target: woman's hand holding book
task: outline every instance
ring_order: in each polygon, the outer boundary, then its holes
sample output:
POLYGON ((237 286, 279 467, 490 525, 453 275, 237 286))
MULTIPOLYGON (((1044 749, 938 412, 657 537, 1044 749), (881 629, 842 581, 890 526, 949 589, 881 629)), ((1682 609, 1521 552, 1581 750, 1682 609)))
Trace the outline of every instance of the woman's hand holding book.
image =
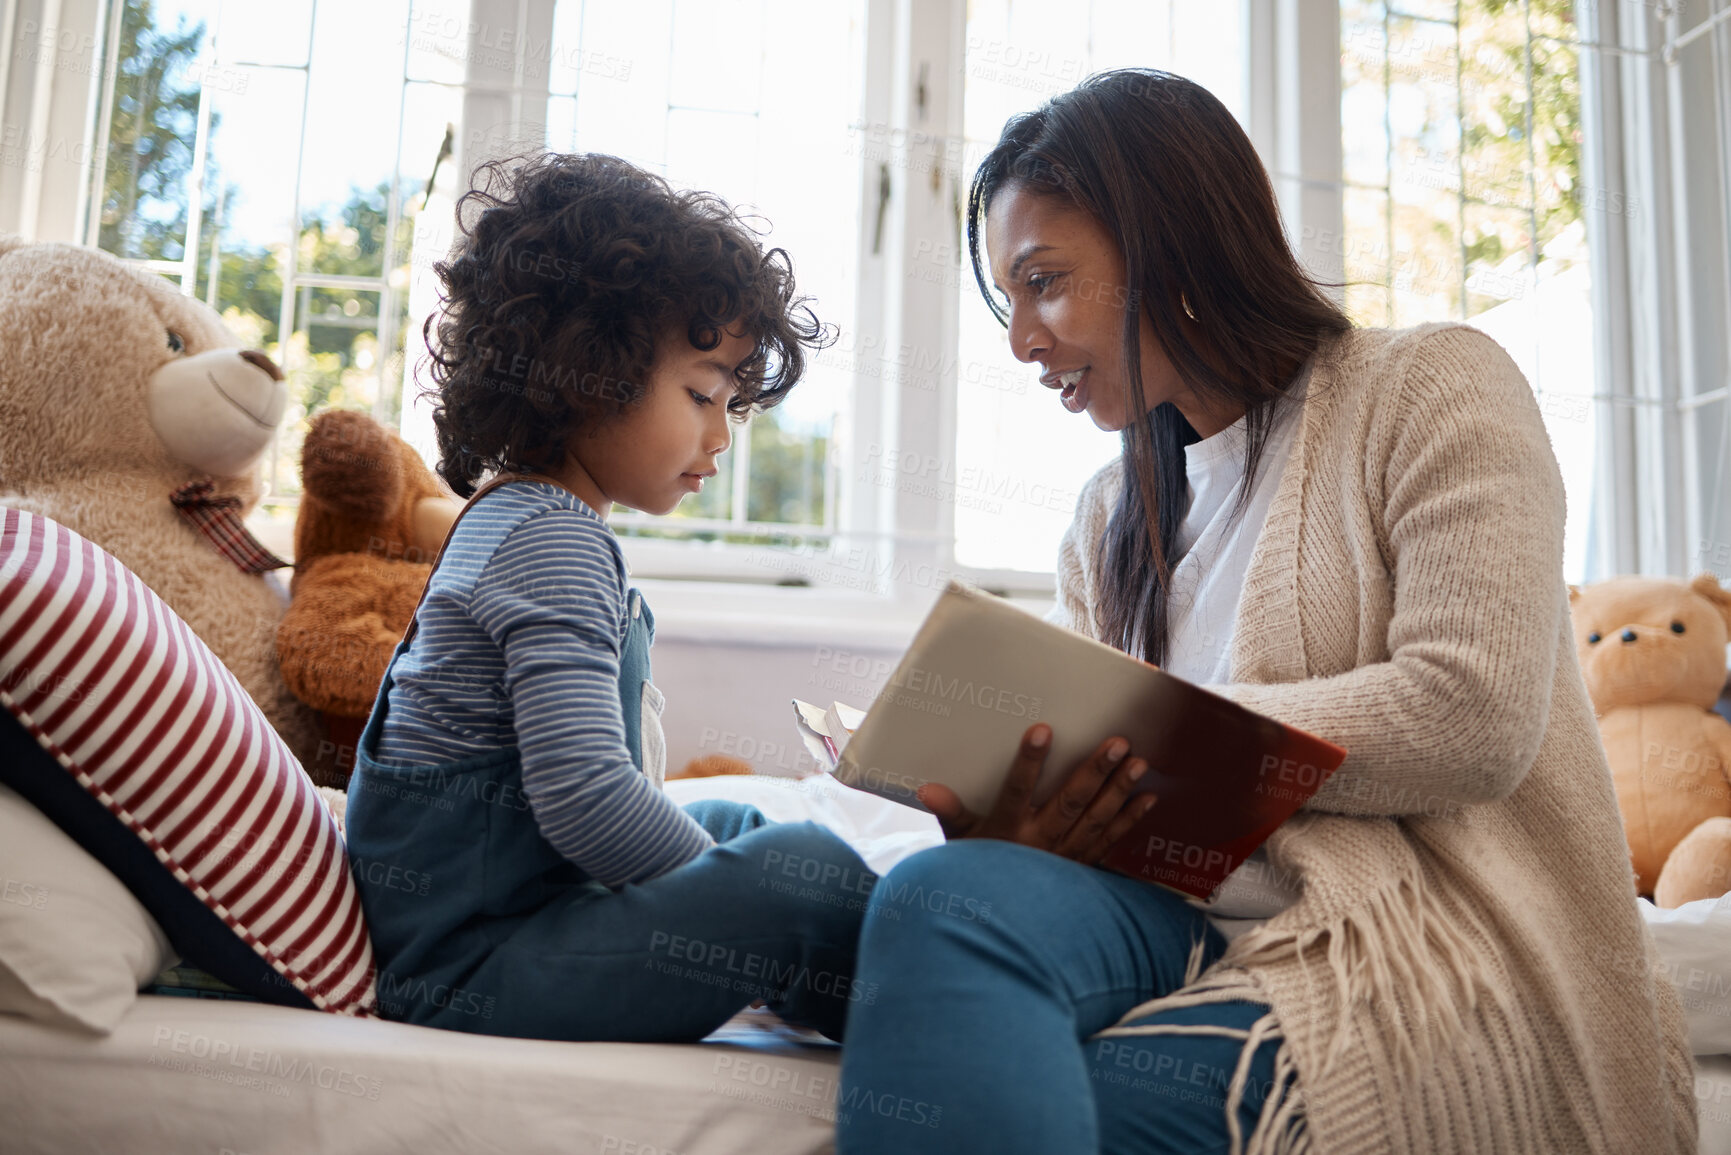
POLYGON ((1131 797, 1131 789, 1148 767, 1141 758, 1126 758, 1130 744, 1120 736, 1105 740, 1075 766, 1062 785, 1042 806, 1033 806, 1033 795, 1051 745, 1051 727, 1041 722, 1026 730, 993 808, 983 816, 967 810, 949 787, 929 782, 918 790, 918 800, 937 816, 947 838, 996 838, 1042 849, 1087 864, 1094 864, 1152 808, 1157 799, 1150 792, 1131 797))

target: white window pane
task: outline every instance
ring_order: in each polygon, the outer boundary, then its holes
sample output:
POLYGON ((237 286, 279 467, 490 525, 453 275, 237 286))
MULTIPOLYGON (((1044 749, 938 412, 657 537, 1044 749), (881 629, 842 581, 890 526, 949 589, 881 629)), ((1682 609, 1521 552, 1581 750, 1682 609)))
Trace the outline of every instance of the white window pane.
POLYGON ((1359 13, 1362 4, 1343 4, 1341 36, 1342 81, 1342 127, 1344 174, 1346 181, 1363 185, 1385 186, 1388 179, 1387 89, 1385 67, 1388 61, 1386 29, 1381 11, 1359 13))
POLYGON ((577 3, 564 3, 555 5, 551 44, 548 49, 548 92, 555 96, 575 95, 580 81, 583 67, 589 46, 584 43, 583 31, 584 5, 577 3))
MULTIPOLYGON (((1460 5, 1453 0, 1395 0, 1389 6, 1391 14, 1420 17, 1442 22, 1454 22, 1460 5)), ((1506 5, 1511 8, 1519 5, 1506 5)))
POLYGON ((667 113, 667 178, 677 185, 714 192, 736 205, 754 201, 759 174, 758 140, 759 124, 756 114, 673 107, 667 113))
MULTIPOLYGON (((1054 568, 1058 543, 1073 514, 1076 495, 1089 476, 1119 453, 1119 436, 1099 431, 1085 415, 1070 415, 1038 380, 1039 367, 1021 364, 1010 354, 1005 332, 983 303, 964 256, 959 274, 958 429, 954 468, 941 481, 955 503, 956 559, 963 566, 1040 571, 1054 568)), ((1168 69, 1198 80, 1243 118, 1243 36, 1237 6, 1198 0, 1094 0, 1085 7, 1059 0, 972 0, 969 6, 965 76, 966 180, 1011 115, 1032 109, 1096 71, 1132 65, 1168 69)))
MULTIPOLYGON (((406 34, 408 45, 406 75, 413 80, 447 84, 462 84, 471 47, 468 32, 470 6, 467 0, 415 0, 406 34)), ((401 46, 404 32, 392 37, 392 43, 401 46)))
POLYGON ((110 95, 112 119, 100 206, 99 247, 129 259, 179 260, 183 257, 188 220, 188 179, 192 170, 202 73, 210 65, 209 34, 217 13, 214 3, 170 0, 147 9, 131 3, 123 9, 115 74, 110 95))
MULTIPOLYGON (((847 329, 852 325, 856 292, 860 152, 855 129, 863 100, 864 0, 814 5, 793 0, 740 0, 730 3, 699 3, 694 0, 561 0, 555 11, 554 60, 580 60, 568 82, 554 73, 555 89, 575 92, 570 133, 562 116, 549 116, 549 146, 618 155, 665 176, 677 186, 715 192, 741 211, 769 247, 782 247, 792 256, 799 294, 812 298, 819 318, 847 329)), ((809 361, 806 377, 761 427, 738 432, 727 466, 751 458, 742 508, 732 505, 727 475, 706 487, 702 500, 683 503, 680 516, 813 523, 832 502, 828 448, 838 413, 852 388, 853 367, 827 354, 809 361)))
POLYGON ((571 97, 554 95, 549 97, 546 122, 545 141, 546 147, 552 151, 567 152, 574 151, 576 135, 576 101, 571 97))
POLYGON ((221 238, 224 250, 265 249, 280 244, 293 231, 294 183, 284 179, 283 151, 299 139, 305 73, 299 69, 236 68, 237 82, 227 90, 213 95, 213 119, 206 186, 223 197, 221 238))
POLYGON ((1588 264, 1576 187, 1580 164, 1578 58, 1570 45, 1533 37, 1571 32, 1565 3, 1504 4, 1483 0, 1402 0, 1387 7, 1351 0, 1343 4, 1342 128, 1348 180, 1377 184, 1380 149, 1390 154, 1386 211, 1380 190, 1347 189, 1347 306, 1356 323, 1403 325, 1465 319, 1500 341, 1534 387, 1565 480, 1569 513, 1565 539, 1565 574, 1576 581, 1584 574, 1596 451, 1592 343, 1580 337, 1592 331, 1588 264))
MULTIPOLYGON (((1092 68, 1097 71, 1129 66, 1170 68, 1175 11, 1171 0, 1151 0, 1142 4, 1096 4, 1092 6, 1091 19, 1092 68)), ((1229 5, 1215 4, 1217 14, 1229 5)))
MULTIPOLYGON (((221 64, 257 64, 298 68, 306 65, 308 50, 308 31, 312 18, 313 0, 273 0, 268 4, 227 3, 223 5, 217 48, 217 62, 221 64)), ((401 49, 401 31, 399 27, 391 41, 401 49)))
POLYGON ((1244 91, 1244 65, 1245 39, 1242 24, 1242 5, 1235 3, 1222 3, 1217 0, 1174 0, 1169 69, 1196 81, 1217 97, 1241 122, 1245 120, 1247 103, 1244 91))
POLYGON ((338 242, 305 261, 302 271, 379 277, 384 271, 387 243, 383 234, 386 203, 397 153, 399 113, 403 87, 401 56, 380 60, 380 45, 400 44, 408 13, 407 0, 377 0, 364 5, 320 5, 316 18, 308 83, 307 116, 300 190, 301 222, 320 221, 338 242))
POLYGON ((767 51, 764 0, 674 0, 668 101, 671 105, 754 113, 760 106, 759 93, 767 51))
POLYGON ((576 138, 562 146, 576 151, 609 153, 660 171, 666 160, 670 45, 672 29, 672 0, 561 0, 555 10, 556 55, 563 58, 576 51, 578 46, 560 40, 572 26, 565 9, 581 12, 581 53, 585 66, 576 81, 576 138))

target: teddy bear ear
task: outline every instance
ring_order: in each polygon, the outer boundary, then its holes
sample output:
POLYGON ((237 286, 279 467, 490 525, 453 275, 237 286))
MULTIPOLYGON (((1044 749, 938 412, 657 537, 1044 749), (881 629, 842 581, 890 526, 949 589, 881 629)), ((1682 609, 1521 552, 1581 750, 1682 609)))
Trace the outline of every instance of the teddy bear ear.
POLYGON ((1570 583, 1567 587, 1571 605, 1578 601, 1583 593, 1582 587, 1570 583))
POLYGON ((1729 628, 1731 628, 1731 592, 1722 587, 1717 577, 1711 573, 1703 573, 1694 578, 1690 584, 1691 591, 1709 601, 1716 607, 1729 628))

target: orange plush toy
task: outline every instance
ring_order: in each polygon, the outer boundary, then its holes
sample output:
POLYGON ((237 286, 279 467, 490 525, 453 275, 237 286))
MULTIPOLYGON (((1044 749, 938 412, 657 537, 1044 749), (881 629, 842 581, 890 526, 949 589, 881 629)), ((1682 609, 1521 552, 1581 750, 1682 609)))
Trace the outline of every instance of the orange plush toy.
POLYGON ((1625 576, 1571 591, 1571 610, 1579 657, 1609 760, 1639 892, 1665 909, 1731 892, 1731 725, 1712 709, 1726 682, 1726 652, 1731 596, 1711 574, 1687 582, 1625 576))
POLYGON ((750 775, 756 773, 751 765, 739 759, 719 754, 713 754, 690 759, 679 773, 666 776, 671 780, 736 775, 750 775))
POLYGON ((313 418, 302 448, 303 493, 295 530, 296 568, 290 587, 291 603, 277 633, 278 661, 291 692, 323 715, 334 760, 321 759, 321 785, 341 786, 353 764, 353 748, 395 646, 407 628, 438 551, 460 508, 408 444, 362 412, 329 410, 313 418))

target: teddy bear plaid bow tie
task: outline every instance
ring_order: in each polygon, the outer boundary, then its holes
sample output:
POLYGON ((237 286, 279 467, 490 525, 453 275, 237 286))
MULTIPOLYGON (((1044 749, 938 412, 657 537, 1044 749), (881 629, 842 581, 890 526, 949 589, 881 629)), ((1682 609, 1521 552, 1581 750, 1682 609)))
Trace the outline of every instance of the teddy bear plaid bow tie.
POLYGON ((238 512, 242 502, 235 496, 212 497, 213 482, 189 482, 170 493, 170 500, 179 513, 203 533, 215 548, 246 574, 258 574, 293 565, 271 553, 246 529, 238 512))

